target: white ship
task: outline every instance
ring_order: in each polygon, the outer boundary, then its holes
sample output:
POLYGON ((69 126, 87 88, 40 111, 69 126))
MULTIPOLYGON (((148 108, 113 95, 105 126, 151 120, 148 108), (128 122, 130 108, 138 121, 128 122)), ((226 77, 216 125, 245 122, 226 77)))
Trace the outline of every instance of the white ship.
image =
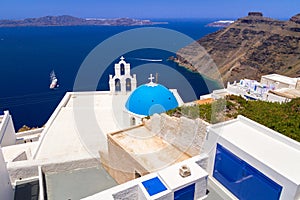
POLYGON ((50 89, 54 89, 60 86, 56 83, 58 83, 58 79, 56 77, 54 70, 50 73, 50 80, 51 82, 49 87, 50 89))

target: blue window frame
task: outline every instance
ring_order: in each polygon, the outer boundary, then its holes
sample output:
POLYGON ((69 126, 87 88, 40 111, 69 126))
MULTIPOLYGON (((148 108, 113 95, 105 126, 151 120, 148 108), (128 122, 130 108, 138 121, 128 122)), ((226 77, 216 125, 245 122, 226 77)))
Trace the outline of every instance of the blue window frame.
POLYGON ((142 183, 145 188, 150 196, 152 196, 168 189, 166 187, 157 176, 153 178, 142 182, 142 183))
POLYGON ((217 144, 213 176, 215 178, 231 192, 237 197, 242 200, 266 200, 264 199, 273 200, 278 200, 280 196, 282 190, 282 186, 281 186, 247 163, 232 153, 221 145, 217 144))

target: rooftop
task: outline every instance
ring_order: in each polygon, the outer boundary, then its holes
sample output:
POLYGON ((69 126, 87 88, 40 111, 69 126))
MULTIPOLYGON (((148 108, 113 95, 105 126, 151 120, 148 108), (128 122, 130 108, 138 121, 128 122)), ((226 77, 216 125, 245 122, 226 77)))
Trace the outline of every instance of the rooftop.
POLYGON ((289 88, 281 88, 283 89, 274 90, 270 90, 269 92, 277 95, 283 97, 291 99, 298 98, 300 97, 300 90, 289 88))
POLYGON ((157 135, 149 130, 144 126, 138 126, 133 128, 126 130, 110 134, 109 135, 110 138, 127 152, 131 154, 132 157, 138 162, 146 169, 151 172, 161 169, 174 163, 182 161, 191 157, 180 150, 167 142, 157 135))
POLYGON ((112 95, 108 92, 82 92, 78 93, 74 93, 67 93, 62 101, 48 121, 46 127, 41 136, 35 156, 35 159, 46 160, 56 159, 65 160, 74 160, 90 158, 91 156, 95 157, 99 157, 98 151, 100 147, 105 151, 107 146, 106 139, 106 133, 113 132, 123 128, 122 121, 122 106, 112 106, 117 104, 124 105, 128 95, 112 95))
POLYGON ((279 82, 285 83, 291 85, 296 85, 297 81, 298 78, 292 78, 285 76, 277 74, 268 74, 270 75, 266 75, 262 76, 262 78, 266 78, 279 82))
POLYGON ((45 174, 45 178, 47 191, 47 197, 49 200, 64 199, 79 199, 84 198, 112 187, 117 185, 114 179, 101 167, 95 168, 96 167, 92 168, 80 169, 70 171, 66 171, 57 173, 51 173, 45 174))
POLYGON ((37 143, 35 142, 31 142, 33 143, 27 143, 15 145, 10 146, 2 147, 2 151, 4 156, 5 162, 12 162, 20 155, 25 152, 28 157, 29 157, 29 152, 31 152, 35 150, 37 143))
POLYGON ((208 104, 212 103, 214 100, 213 98, 206 98, 208 99, 203 99, 195 101, 195 103, 199 105, 208 104))

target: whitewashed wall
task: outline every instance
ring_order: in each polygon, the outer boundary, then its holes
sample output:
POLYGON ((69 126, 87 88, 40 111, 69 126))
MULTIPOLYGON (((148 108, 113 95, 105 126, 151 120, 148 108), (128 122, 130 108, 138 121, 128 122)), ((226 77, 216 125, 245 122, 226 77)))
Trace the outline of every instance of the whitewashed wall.
POLYGON ((7 170, 5 161, 3 156, 1 146, 0 148, 0 199, 3 200, 12 200, 14 196, 13 191, 9 177, 8 171, 7 170))
POLYGON ((3 114, 2 119, 0 125, 0 144, 3 148, 5 146, 14 145, 16 142, 16 136, 12 118, 8 111, 4 111, 4 116, 3 114))

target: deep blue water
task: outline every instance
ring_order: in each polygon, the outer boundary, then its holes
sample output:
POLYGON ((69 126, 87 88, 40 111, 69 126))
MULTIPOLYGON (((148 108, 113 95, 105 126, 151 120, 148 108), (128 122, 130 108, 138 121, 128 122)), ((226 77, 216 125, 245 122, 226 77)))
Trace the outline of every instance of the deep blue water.
MULTIPOLYGON (((36 126, 42 126, 48 119, 64 95, 68 91, 72 91, 75 78, 78 70, 85 58, 93 48, 106 39, 116 34, 136 27, 87 26, 83 27, 30 27, 0 28, 0 113, 5 110, 9 110, 13 117, 16 130, 25 124, 31 127, 36 126), (49 90, 49 74, 54 69, 59 80, 60 87, 56 90, 49 90)), ((177 88, 179 92, 185 101, 189 101, 194 99, 200 95, 208 92, 201 76, 191 72, 166 59, 174 53, 153 49, 142 49, 126 53, 125 55, 126 61, 131 63, 132 71, 137 74, 138 84, 146 83, 150 73, 154 74, 158 73, 159 83, 163 84, 170 88, 177 88), (183 86, 181 74, 191 85, 196 95, 190 94, 183 86), (151 62, 140 60, 140 58, 147 59, 162 59, 162 62, 151 62), (138 67, 141 65, 146 65, 143 67, 138 67)), ((218 30, 218 28, 205 27, 206 24, 214 20, 194 20, 168 20, 170 24, 158 25, 155 26, 176 30, 189 36, 196 40, 211 32, 218 30)), ((113 63, 118 61, 120 57, 116 57, 110 66, 101 66, 107 68, 99 82, 97 90, 108 90, 108 74, 113 74, 113 63)), ((216 83, 211 82, 212 86, 216 83)), ((82 88, 86 88, 83 84, 82 88)))

